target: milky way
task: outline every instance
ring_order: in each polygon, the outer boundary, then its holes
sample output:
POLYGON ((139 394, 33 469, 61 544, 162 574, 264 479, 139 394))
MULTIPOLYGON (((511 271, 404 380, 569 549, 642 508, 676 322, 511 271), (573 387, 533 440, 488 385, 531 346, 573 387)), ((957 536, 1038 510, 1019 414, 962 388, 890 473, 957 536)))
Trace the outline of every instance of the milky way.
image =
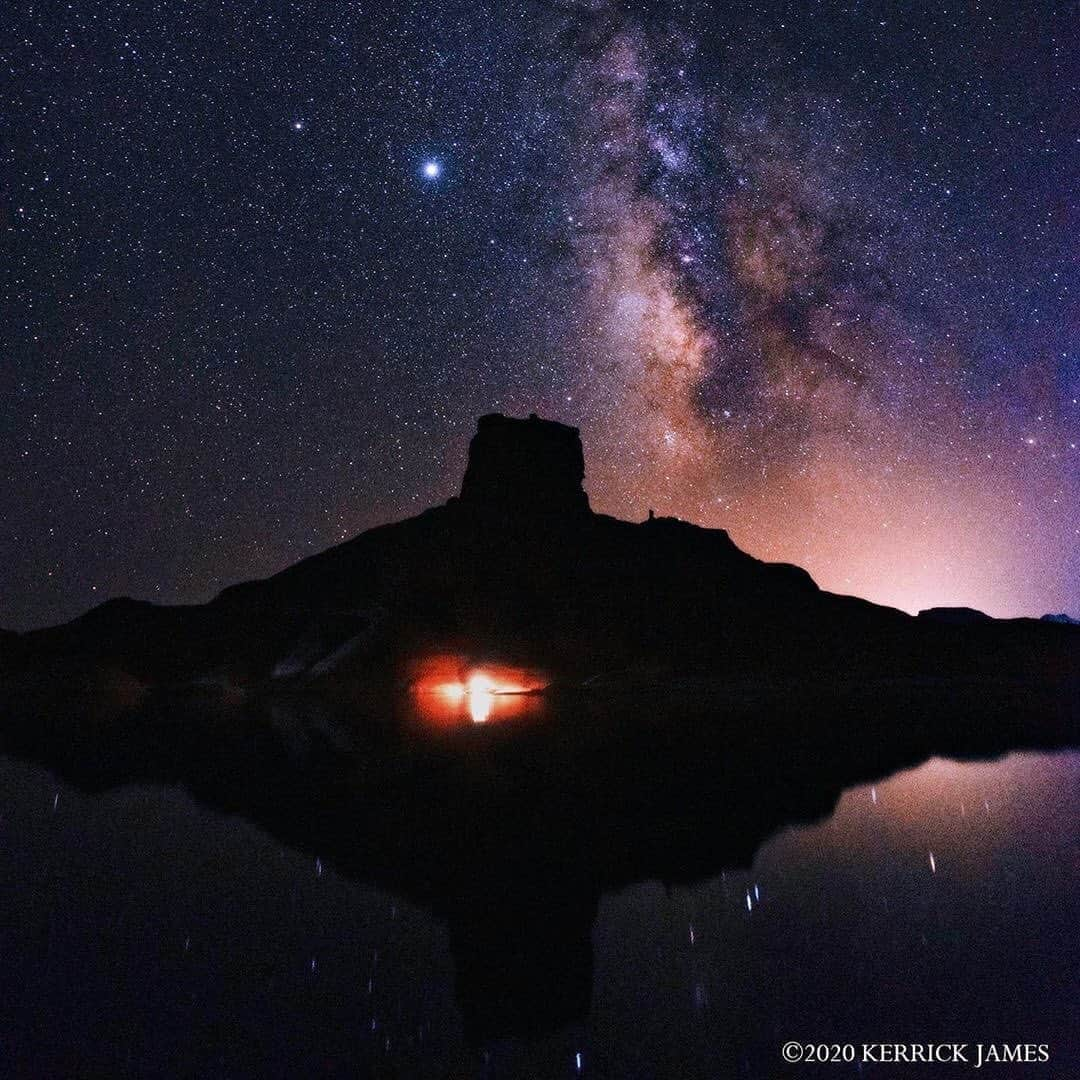
MULTIPOLYGON (((956 236, 938 236, 925 206, 913 213, 911 188, 859 109, 774 78, 743 95, 706 87, 695 37, 674 21, 645 20, 606 4, 578 8, 580 59, 567 84, 580 113, 572 172, 578 210, 567 218, 571 249, 586 281, 569 348, 585 347, 580 376, 603 466, 594 489, 600 504, 631 516, 645 507, 728 528, 751 551, 808 565, 824 584, 915 610, 946 598, 1003 609, 1046 588, 1024 580, 1037 559, 1061 589, 1077 568, 1058 554, 1075 541, 1077 497, 1074 385, 1051 390, 1037 415, 1001 413, 1001 401, 1018 402, 1023 382, 1007 371, 986 393, 971 369, 984 366, 971 331, 986 314, 973 309, 971 279, 986 270, 956 236)), ((1006 265, 995 289, 1016 288, 1006 265)))
POLYGON ((302 0, 286 11, 240 2, 218 11, 77 3, 21 10, 0 45, 5 64, 0 286, 1 459, 0 626, 27 627, 69 617, 114 594, 188 603, 447 497, 456 488, 477 414, 536 411, 581 426, 594 507, 635 519, 652 509, 728 530, 751 553, 804 564, 824 586, 904 607, 966 603, 1003 615, 1080 609, 1077 305, 1077 39, 1071 12, 1050 2, 1014 8, 820 4, 396 3, 353 9, 302 0))

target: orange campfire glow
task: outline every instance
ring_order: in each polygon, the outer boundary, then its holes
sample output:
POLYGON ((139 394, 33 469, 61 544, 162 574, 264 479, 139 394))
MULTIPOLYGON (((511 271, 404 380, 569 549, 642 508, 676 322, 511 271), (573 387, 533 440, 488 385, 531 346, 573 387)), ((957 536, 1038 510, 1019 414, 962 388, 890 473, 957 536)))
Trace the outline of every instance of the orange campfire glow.
POLYGON ((494 707, 494 700, 497 695, 523 693, 524 687, 496 683, 486 672, 479 671, 471 674, 465 683, 458 682, 443 684, 436 689, 455 705, 466 698, 470 717, 474 723, 481 723, 488 720, 494 707))
POLYGON ((467 721, 477 725, 491 720, 516 718, 540 712, 540 700, 535 692, 544 688, 545 681, 532 672, 517 668, 488 666, 483 668, 469 668, 450 657, 423 664, 424 669, 413 685, 414 697, 420 718, 428 722, 444 725, 467 721))

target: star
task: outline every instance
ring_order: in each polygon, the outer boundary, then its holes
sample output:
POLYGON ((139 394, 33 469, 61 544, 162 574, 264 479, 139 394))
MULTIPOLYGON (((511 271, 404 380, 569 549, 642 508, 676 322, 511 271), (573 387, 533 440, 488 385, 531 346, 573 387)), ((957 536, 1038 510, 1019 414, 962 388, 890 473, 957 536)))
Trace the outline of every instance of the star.
POLYGON ((441 174, 442 170, 441 164, 435 160, 429 160, 424 162, 421 168, 421 172, 424 178, 433 180, 438 178, 441 174))

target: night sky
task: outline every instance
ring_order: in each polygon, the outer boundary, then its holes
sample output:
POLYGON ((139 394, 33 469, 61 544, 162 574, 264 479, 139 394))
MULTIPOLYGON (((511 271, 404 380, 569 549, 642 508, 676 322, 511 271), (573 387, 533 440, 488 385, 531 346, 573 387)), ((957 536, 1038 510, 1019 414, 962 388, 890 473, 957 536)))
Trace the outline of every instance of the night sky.
POLYGON ((1061 3, 521 3, 88 3, 20 5, 0 32, 0 305, 0 625, 18 629, 59 621, 119 593, 166 602, 201 602, 235 580, 265 575, 372 525, 416 512, 455 491, 477 415, 492 410, 540 414, 581 426, 593 507, 637 520, 650 508, 726 529, 750 553, 804 564, 823 586, 911 609, 965 603, 998 614, 1080 613, 1080 358, 1076 278, 1080 241, 1080 141, 1075 123, 1080 67, 1075 5, 1061 3))

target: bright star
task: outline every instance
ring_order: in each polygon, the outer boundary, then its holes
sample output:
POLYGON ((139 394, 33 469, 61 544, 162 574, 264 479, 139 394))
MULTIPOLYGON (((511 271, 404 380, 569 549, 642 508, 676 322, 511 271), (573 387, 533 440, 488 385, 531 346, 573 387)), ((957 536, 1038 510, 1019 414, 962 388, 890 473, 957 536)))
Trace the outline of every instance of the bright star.
POLYGON ((442 168, 438 161, 430 160, 423 164, 421 171, 424 177, 430 179, 437 179, 441 173, 442 168))

